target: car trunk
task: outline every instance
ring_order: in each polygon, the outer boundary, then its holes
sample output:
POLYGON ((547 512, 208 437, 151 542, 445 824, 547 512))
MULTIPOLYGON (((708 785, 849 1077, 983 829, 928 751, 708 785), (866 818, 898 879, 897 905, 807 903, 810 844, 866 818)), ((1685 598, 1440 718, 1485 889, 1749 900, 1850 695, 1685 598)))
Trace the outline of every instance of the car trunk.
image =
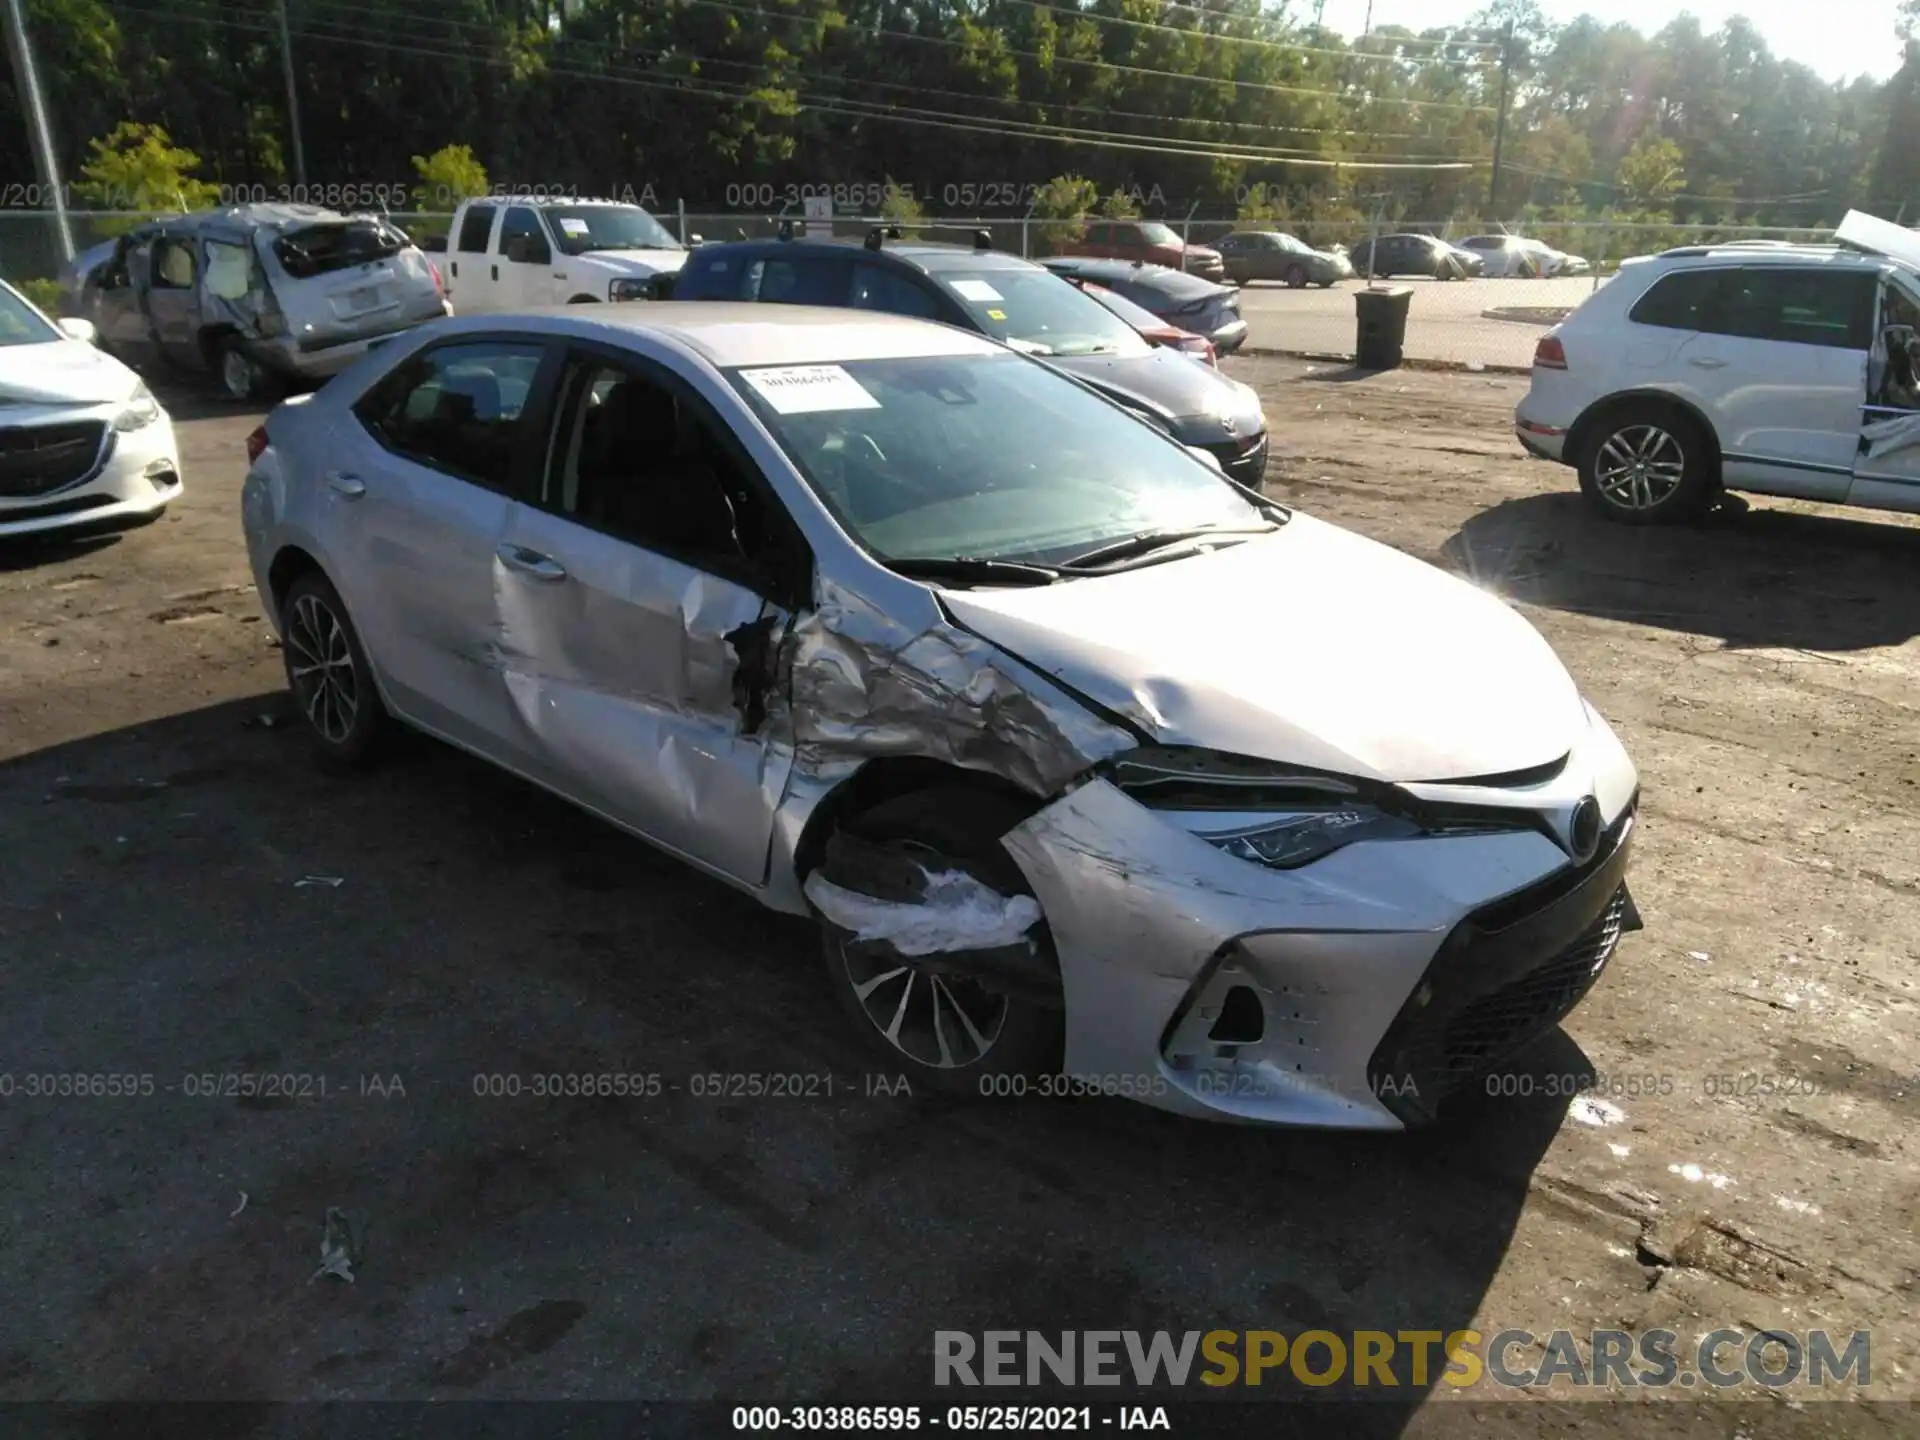
POLYGON ((305 349, 322 348, 401 329, 442 313, 439 291, 426 258, 393 228, 375 220, 353 220, 315 225, 286 233, 273 246, 287 279, 276 287, 284 311, 305 349))

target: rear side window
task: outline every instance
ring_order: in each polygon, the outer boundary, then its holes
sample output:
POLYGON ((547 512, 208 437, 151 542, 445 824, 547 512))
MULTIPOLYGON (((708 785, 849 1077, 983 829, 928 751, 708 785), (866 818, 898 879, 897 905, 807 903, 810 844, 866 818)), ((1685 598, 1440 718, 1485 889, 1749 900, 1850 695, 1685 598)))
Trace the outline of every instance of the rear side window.
POLYGON ((470 208, 463 219, 456 247, 458 251, 468 253, 486 253, 495 211, 494 206, 475 206, 470 208))
POLYGON ((1870 346, 1877 277, 1863 270, 1827 270, 1808 267, 1750 268, 1722 271, 1710 329, 1722 335, 1866 351, 1870 346))
POLYGON ((387 451, 505 494, 513 491, 513 463, 522 428, 524 409, 545 353, 540 345, 529 343, 480 341, 443 345, 415 357, 370 391, 355 407, 357 417, 387 451))
POLYGON ((1696 331, 1707 328, 1714 295, 1723 272, 1715 270, 1676 271, 1659 278, 1634 305, 1629 313, 1630 321, 1637 324, 1670 329, 1696 331))
POLYGON ((743 289, 742 297, 772 303, 844 307, 847 301, 849 277, 846 262, 831 259, 775 258, 757 262, 748 271, 748 288, 743 289))
POLYGON ((939 312, 934 296, 923 287, 901 273, 883 266, 862 262, 855 266, 850 302, 854 308, 872 310, 930 319, 937 318, 939 312))

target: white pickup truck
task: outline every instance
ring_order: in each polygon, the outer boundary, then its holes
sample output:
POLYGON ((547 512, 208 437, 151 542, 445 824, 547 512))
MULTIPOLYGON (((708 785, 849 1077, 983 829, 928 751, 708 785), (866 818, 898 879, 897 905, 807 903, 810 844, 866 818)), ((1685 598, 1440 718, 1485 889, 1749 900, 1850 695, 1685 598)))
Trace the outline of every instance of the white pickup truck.
POLYGON ((522 200, 482 197, 463 202, 455 214, 446 245, 447 292, 456 314, 497 312, 556 304, 658 299, 686 259, 687 248, 644 208, 631 204, 585 200, 522 200))

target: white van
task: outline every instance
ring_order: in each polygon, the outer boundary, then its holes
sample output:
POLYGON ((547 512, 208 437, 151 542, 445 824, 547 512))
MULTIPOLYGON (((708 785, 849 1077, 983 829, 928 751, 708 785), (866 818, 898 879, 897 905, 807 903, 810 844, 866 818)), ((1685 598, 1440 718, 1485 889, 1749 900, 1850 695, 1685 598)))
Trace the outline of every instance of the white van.
POLYGON ((526 200, 485 196, 463 202, 454 216, 447 243, 446 263, 448 292, 456 313, 471 314, 517 310, 537 306, 662 298, 686 258, 686 247, 648 211, 638 205, 592 200, 526 200))

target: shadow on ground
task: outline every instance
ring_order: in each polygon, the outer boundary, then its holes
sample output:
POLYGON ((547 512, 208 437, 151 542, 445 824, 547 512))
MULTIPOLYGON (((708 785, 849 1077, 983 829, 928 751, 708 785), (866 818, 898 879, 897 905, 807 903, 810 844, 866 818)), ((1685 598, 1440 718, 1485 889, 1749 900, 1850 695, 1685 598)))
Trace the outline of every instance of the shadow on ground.
POLYGON ((1441 560, 1451 568, 1519 602, 1720 638, 1730 646, 1846 651, 1901 643, 1920 633, 1920 592, 1912 581, 1920 566, 1920 530, 1888 520, 1772 509, 1733 496, 1699 527, 1625 526, 1599 518, 1578 493, 1555 493, 1511 499, 1474 516, 1441 548, 1441 560))
MULTIPOLYGON (((936 1330, 1456 1330, 1469 1325, 1507 1252, 1535 1166, 1565 1117, 1551 1100, 1483 1100, 1430 1132, 1385 1138, 1276 1133, 1182 1121, 1117 1100, 944 1100, 884 1093, 887 1064, 858 1045, 827 992, 814 933, 464 755, 418 740, 375 774, 345 779, 318 772, 279 697, 257 697, 46 750, 0 767, 0 861, 9 876, 0 924, 0 1042, 15 1068, 150 1075, 139 1098, 0 1109, 0 1214, 38 1217, 0 1256, 0 1283, 36 1301, 0 1319, 0 1399, 617 1398, 753 1397, 754 1402, 1006 1401, 1009 1391, 931 1391, 936 1330), (355 1283, 315 1276, 329 1207, 352 1218, 355 1283), (790 1077, 784 1096, 728 1090, 735 1074, 790 1077)), ((1342 1419, 1342 1433, 1397 1435, 1421 1396, 1400 1351, 1401 1387, 1342 1419)), ((1586 1062, 1558 1031, 1515 1069, 1565 1075, 1586 1062)), ((1260 1433, 1321 1433, 1315 1406, 1273 1409, 1260 1433)), ((1252 1398, 1304 1393, 1278 1370, 1252 1398)))

